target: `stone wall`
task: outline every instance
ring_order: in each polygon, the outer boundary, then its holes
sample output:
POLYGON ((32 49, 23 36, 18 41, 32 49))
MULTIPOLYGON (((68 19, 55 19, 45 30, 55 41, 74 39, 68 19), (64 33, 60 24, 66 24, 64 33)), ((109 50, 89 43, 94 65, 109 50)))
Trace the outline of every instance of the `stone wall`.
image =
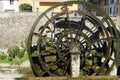
POLYGON ((8 48, 9 47, 13 45, 20 45, 22 41, 23 42, 25 40, 29 33, 32 26, 34 22, 40 14, 38 13, 0 13, 0 53, 2 50, 2 52, 7 50, 8 48))
MULTIPOLYGON (((4 52, 7 51, 8 48, 13 45, 21 45, 21 41, 22 43, 27 37, 34 22, 40 14, 41 13, 0 13, 0 52, 4 52)), ((115 19, 116 21, 116 18, 112 18, 115 19)))

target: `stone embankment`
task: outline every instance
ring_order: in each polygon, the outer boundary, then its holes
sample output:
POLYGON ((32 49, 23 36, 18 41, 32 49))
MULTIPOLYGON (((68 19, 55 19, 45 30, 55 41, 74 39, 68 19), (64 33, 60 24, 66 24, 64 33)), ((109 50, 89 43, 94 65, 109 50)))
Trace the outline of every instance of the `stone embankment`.
POLYGON ((24 12, 26 13, 0 13, 0 52, 6 52, 4 51, 10 47, 10 46, 15 45, 21 45, 21 41, 22 43, 27 37, 34 22, 40 14, 41 13, 30 13, 24 12))
POLYGON ((17 78, 19 79, 18 80, 21 80, 18 78, 20 78, 25 77, 34 77, 34 73, 33 75, 32 70, 30 66, 30 62, 28 60, 24 62, 22 63, 24 64, 18 65, 14 65, 3 63, 0 64, 0 80, 17 80, 15 78, 17 78))

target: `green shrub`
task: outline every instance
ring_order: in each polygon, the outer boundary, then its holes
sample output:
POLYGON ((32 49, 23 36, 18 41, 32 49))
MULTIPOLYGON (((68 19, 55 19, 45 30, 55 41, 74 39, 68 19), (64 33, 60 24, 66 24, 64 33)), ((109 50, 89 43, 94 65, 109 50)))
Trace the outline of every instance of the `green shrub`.
POLYGON ((19 48, 19 47, 15 45, 11 47, 8 49, 8 51, 9 57, 14 58, 15 58, 15 57, 18 53, 20 49, 19 48))
POLYGON ((6 57, 6 58, 2 60, 2 63, 10 63, 9 59, 8 58, 10 57, 6 57))
POLYGON ((23 12, 32 12, 32 6, 29 4, 23 3, 25 4, 21 4, 20 6, 20 10, 23 12))
POLYGON ((28 54, 29 53, 25 52, 24 55, 23 59, 22 57, 23 61, 26 61, 28 58, 28 54))
POLYGON ((0 55, 0 59, 3 60, 7 58, 7 55, 2 53, 0 55))
POLYGON ((8 61, 12 61, 13 59, 14 58, 8 57, 8 61))
POLYGON ((20 59, 21 58, 24 56, 25 51, 21 49, 18 53, 17 55, 20 59))
POLYGON ((23 61, 23 60, 16 56, 13 60, 12 63, 13 64, 20 65, 23 61))
POLYGON ((25 50, 25 47, 22 48, 24 49, 20 49, 19 46, 15 45, 13 46, 11 46, 8 50, 8 55, 4 54, 1 53, 0 56, 0 63, 7 63, 12 64, 19 65, 28 59, 28 54, 25 50))

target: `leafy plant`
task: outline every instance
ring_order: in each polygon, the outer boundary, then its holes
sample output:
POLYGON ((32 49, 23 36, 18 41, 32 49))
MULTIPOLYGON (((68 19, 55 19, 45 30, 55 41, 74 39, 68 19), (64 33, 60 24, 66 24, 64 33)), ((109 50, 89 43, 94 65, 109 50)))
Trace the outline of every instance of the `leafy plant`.
POLYGON ((26 50, 27 41, 28 37, 24 42, 21 43, 21 47, 17 46, 18 45, 14 45, 10 47, 9 48, 7 52, 9 54, 7 55, 3 53, 0 54, 0 61, 1 63, 5 63, 12 64, 19 65, 25 61, 28 60, 28 53, 26 52, 27 48, 26 50))
POLYGON ((16 56, 13 60, 12 63, 13 64, 20 65, 23 61, 23 60, 16 56))
POLYGON ((32 12, 32 6, 29 4, 28 4, 24 3, 26 4, 21 4, 20 8, 22 12, 32 12))
POLYGON ((3 53, 1 53, 0 56, 0 60, 3 60, 7 58, 7 55, 3 53))
POLYGON ((24 56, 25 51, 21 49, 18 53, 17 55, 20 59, 21 58, 24 56))
POLYGON ((15 58, 15 57, 18 53, 20 49, 19 48, 19 47, 15 45, 13 46, 8 49, 8 53, 9 57, 14 58, 15 58))

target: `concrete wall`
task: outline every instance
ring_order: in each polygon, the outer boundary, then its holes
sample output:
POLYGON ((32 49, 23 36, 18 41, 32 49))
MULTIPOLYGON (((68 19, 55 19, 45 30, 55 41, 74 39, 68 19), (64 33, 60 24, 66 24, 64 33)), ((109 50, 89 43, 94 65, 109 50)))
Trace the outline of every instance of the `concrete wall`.
POLYGON ((0 51, 6 51, 8 48, 9 47, 13 45, 18 45, 18 44, 20 45, 22 41, 24 41, 28 35, 30 31, 32 25, 36 19, 40 14, 38 13, 0 13, 0 51))

